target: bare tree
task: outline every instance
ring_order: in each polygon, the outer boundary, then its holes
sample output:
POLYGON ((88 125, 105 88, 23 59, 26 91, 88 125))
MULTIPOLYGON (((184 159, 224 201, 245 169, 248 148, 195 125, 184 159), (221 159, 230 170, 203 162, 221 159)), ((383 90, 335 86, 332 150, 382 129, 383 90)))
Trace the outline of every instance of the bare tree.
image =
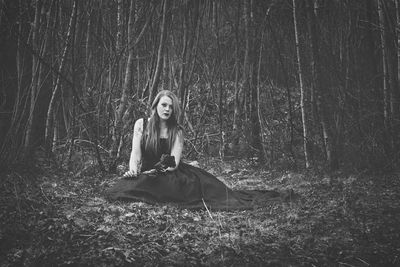
POLYGON ((246 48, 249 48, 248 55, 248 75, 249 75, 245 84, 247 85, 245 88, 250 91, 250 113, 251 137, 251 147, 255 150, 258 157, 259 162, 263 162, 264 158, 263 147, 261 137, 261 129, 259 113, 259 89, 256 82, 256 77, 255 75, 257 71, 256 48, 257 47, 255 38, 254 38, 256 29, 254 25, 253 5, 251 2, 245 1, 244 6, 244 10, 246 38, 246 48))
POLYGON ((72 28, 74 21, 76 17, 77 9, 77 0, 74 0, 70 20, 68 25, 67 34, 63 51, 61 56, 61 60, 58 71, 59 75, 57 77, 56 83, 50 101, 47 112, 47 115, 45 131, 45 142, 47 151, 52 151, 52 136, 51 136, 53 128, 53 123, 54 115, 53 115, 56 98, 60 89, 61 84, 60 83, 61 78, 60 75, 62 73, 64 66, 68 50, 70 45, 71 39, 72 28))
POLYGON ((32 48, 33 52, 32 55, 32 76, 30 88, 30 107, 28 120, 26 128, 25 139, 23 153, 25 158, 30 156, 32 134, 33 130, 33 126, 35 118, 35 109, 39 88, 38 82, 40 73, 39 49, 39 35, 40 19, 41 7, 42 3, 41 0, 37 0, 34 2, 35 6, 35 13, 34 20, 32 24, 32 48))
MULTIPOLYGON (((400 82, 400 32, 400 0, 395 0, 396 14, 396 25, 395 30, 397 46, 397 67, 398 65, 397 72, 397 78, 400 82)), ((398 88, 397 88, 398 90, 400 89, 398 88)))
POLYGON ((317 0, 307 0, 307 10, 309 31, 311 48, 311 60, 312 78, 312 82, 317 98, 317 104, 321 122, 324 140, 326 156, 327 161, 331 170, 334 170, 338 168, 338 159, 336 151, 336 141, 334 133, 334 126, 330 116, 333 114, 330 114, 327 98, 327 89, 322 79, 321 65, 319 51, 318 29, 317 27, 318 23, 316 13, 317 0))
MULTIPOLYGON (((378 13, 379 17, 380 38, 381 46, 382 74, 383 98, 383 104, 384 102, 383 108, 384 120, 385 132, 386 138, 389 138, 389 134, 391 131, 391 122, 390 99, 389 76, 388 66, 387 49, 387 41, 385 20, 385 16, 383 8, 383 3, 381 0, 377 0, 378 13)), ((383 140, 386 144, 386 152, 389 152, 392 140, 383 140)))
MULTIPOLYGON (((200 153, 207 137, 212 144, 220 143, 221 158, 225 141, 235 154, 237 144, 242 152, 259 152, 265 141, 270 141, 268 147, 272 159, 285 158, 290 153, 292 162, 297 160, 296 150, 303 152, 299 158, 306 158, 306 167, 313 164, 312 142, 319 144, 327 162, 331 167, 338 166, 339 155, 348 162, 356 161, 361 164, 365 161, 376 162, 381 158, 380 166, 397 154, 400 129, 400 100, 399 79, 400 75, 399 0, 332 1, 310 0, 293 2, 295 24, 287 15, 286 2, 243 0, 232 4, 225 1, 199 1, 89 0, 85 2, 40 0, 12 2, 0 0, 0 43, 6 47, 0 51, 1 62, 0 71, 3 79, 1 96, 7 99, 0 102, 1 136, 1 158, 14 158, 19 154, 29 155, 32 147, 44 145, 56 148, 55 153, 70 150, 72 158, 79 147, 76 141, 88 138, 90 143, 108 153, 114 161, 122 157, 121 151, 132 117, 142 113, 160 88, 168 88, 177 92, 185 111, 180 119, 189 130, 187 136, 195 152, 200 153), (75 2, 77 12, 71 27, 71 10, 75 2), (328 9, 339 16, 322 16, 328 9), (229 128, 233 131, 226 141, 224 132, 229 128), (264 15, 267 10, 273 14, 266 21, 264 15), (250 134, 242 140, 245 126, 250 134), (315 8, 317 3, 324 3, 324 8, 315 8), (308 29, 303 32, 302 21, 308 29), (137 104, 130 106, 130 98, 137 104), (44 133, 46 144, 40 137, 44 133), (262 140, 266 132, 269 139, 262 140)), ((218 146, 213 148, 213 155, 218 154, 218 146)), ((100 161, 101 152, 93 150, 100 161)))
MULTIPOLYGON (((185 11, 184 11, 182 27, 183 27, 182 50, 180 54, 181 60, 180 68, 179 73, 178 86, 177 90, 180 97, 182 107, 182 111, 180 120, 182 124, 184 120, 187 117, 186 111, 188 104, 188 97, 190 93, 189 89, 189 85, 192 79, 193 72, 195 67, 195 62, 197 54, 197 49, 199 37, 200 29, 200 22, 199 7, 200 3, 197 1, 193 1, 191 2, 185 2, 183 7, 185 11)), ((173 80, 173 77, 170 77, 170 80, 173 80)), ((187 119, 186 122, 190 123, 187 119)), ((172 85, 169 87, 172 89, 172 85)))
POLYGON ((393 32, 394 36, 394 45, 393 49, 396 49, 394 52, 397 61, 393 61, 393 74, 392 74, 394 82, 393 83, 393 99, 392 103, 393 121, 393 128, 394 150, 399 152, 400 148, 400 85, 399 87, 400 79, 400 0, 395 0, 396 21, 396 25, 393 32), (397 49, 396 48, 397 44, 397 49))
POLYGON ((239 43, 239 30, 240 18, 241 10, 240 1, 237 1, 237 10, 235 18, 235 78, 234 82, 235 90, 234 106, 233 127, 233 134, 232 147, 236 147, 239 143, 240 131, 241 126, 240 123, 240 111, 241 113, 240 104, 240 98, 241 88, 239 84, 240 65, 239 48, 240 44, 239 43))
POLYGON ((164 48, 166 40, 167 32, 167 17, 169 10, 169 6, 170 0, 163 0, 163 13, 162 20, 160 28, 160 41, 158 49, 156 66, 151 85, 149 93, 148 105, 150 106, 156 94, 159 81, 162 67, 162 61, 164 48))
POLYGON ((308 100, 306 92, 304 86, 304 81, 302 65, 302 60, 300 48, 299 36, 300 36, 297 24, 297 13, 296 0, 293 0, 293 18, 295 38, 296 49, 297 59, 297 66, 301 99, 300 101, 302 118, 303 134, 303 148, 304 152, 305 164, 306 168, 310 168, 309 150, 310 152, 309 145, 309 139, 308 118, 308 114, 307 110, 308 104, 308 100))
POLYGON ((129 12, 128 33, 128 38, 129 42, 128 47, 128 58, 125 70, 125 74, 122 92, 119 105, 116 114, 114 131, 112 136, 112 140, 113 140, 110 154, 114 162, 111 167, 112 171, 116 166, 116 161, 119 157, 119 151, 121 140, 123 121, 122 121, 124 113, 126 112, 126 108, 128 103, 128 93, 132 85, 132 76, 134 65, 134 59, 135 55, 134 50, 134 46, 130 44, 134 43, 134 20, 135 22, 134 13, 134 1, 131 1, 129 12))

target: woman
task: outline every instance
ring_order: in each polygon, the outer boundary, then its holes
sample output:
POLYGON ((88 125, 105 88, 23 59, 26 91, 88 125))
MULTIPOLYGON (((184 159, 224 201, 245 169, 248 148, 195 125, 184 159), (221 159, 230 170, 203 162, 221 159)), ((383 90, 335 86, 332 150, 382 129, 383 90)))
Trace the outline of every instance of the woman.
POLYGON ((158 152, 164 152, 161 154, 170 154, 175 157, 175 167, 170 167, 163 171, 172 171, 176 169, 179 164, 183 147, 183 135, 182 131, 178 125, 178 119, 180 115, 180 108, 178 104, 178 98, 171 91, 163 90, 156 95, 151 107, 151 116, 148 122, 148 127, 143 127, 146 123, 143 118, 140 119, 135 122, 132 144, 132 149, 129 164, 129 171, 124 174, 124 177, 136 177, 141 171, 140 165, 142 158, 142 151, 144 154, 144 164, 141 169, 147 171, 144 173, 154 173, 156 170, 150 170, 159 159, 158 152), (144 137, 143 134, 144 130, 146 131, 144 137), (142 144, 144 149, 142 150, 142 144))
POLYGON ((151 116, 148 120, 140 118, 135 122, 131 154, 129 164, 129 170, 124 174, 124 178, 106 192, 111 200, 123 200, 140 201, 151 203, 171 204, 186 208, 206 208, 218 210, 246 209, 261 205, 266 201, 282 199, 282 195, 273 191, 233 191, 211 174, 199 168, 192 166, 181 161, 183 146, 183 132, 178 123, 180 112, 179 101, 175 94, 167 90, 163 90, 156 95, 151 107, 151 116), (165 158, 169 159, 166 164, 165 158))

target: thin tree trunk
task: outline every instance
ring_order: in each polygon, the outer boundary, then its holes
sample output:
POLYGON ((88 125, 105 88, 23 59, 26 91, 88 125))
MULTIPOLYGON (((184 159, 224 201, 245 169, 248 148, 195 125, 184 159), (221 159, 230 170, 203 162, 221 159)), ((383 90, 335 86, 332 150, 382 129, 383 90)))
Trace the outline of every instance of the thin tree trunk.
POLYGON ((398 144, 396 137, 398 135, 398 131, 397 127, 400 116, 399 111, 399 106, 400 96, 398 76, 397 51, 397 44, 396 31, 392 24, 388 20, 390 10, 394 7, 396 12, 396 8, 388 1, 382 2, 383 8, 383 13, 385 17, 384 23, 386 23, 384 31, 386 41, 387 41, 386 45, 387 53, 386 57, 388 70, 389 85, 390 117, 390 132, 391 148, 392 152, 396 152, 395 148, 398 144))
MULTIPOLYGON (((73 153, 74 152, 75 136, 74 131, 76 123, 76 112, 75 101, 75 97, 72 97, 71 118, 69 119, 70 123, 68 123, 67 134, 67 135, 69 142, 68 152, 67 163, 68 168, 70 167, 73 153)), ((67 110, 69 110, 68 105, 69 101, 67 102, 66 103, 65 98, 62 98, 63 108, 63 110, 64 114, 67 114, 67 110)), ((64 121, 68 116, 69 115, 64 115, 64 121)))
MULTIPOLYGON (((195 21, 195 25, 194 25, 190 41, 191 46, 190 44, 189 63, 190 67, 188 72, 187 79, 187 85, 191 82, 193 75, 194 70, 196 65, 196 61, 198 48, 200 34, 201 18, 199 12, 200 6, 200 2, 195 0, 194 5, 195 5, 193 9, 193 21, 195 21)), ((189 93, 189 89, 186 93, 188 95, 189 93)))
MULTIPOLYGON (((368 77, 371 77, 371 91, 373 98, 366 103, 374 103, 371 107, 372 111, 371 118, 368 125, 371 129, 375 129, 374 138, 380 149, 385 151, 387 148, 387 139, 384 121, 383 94, 381 79, 382 75, 378 69, 381 57, 376 50, 379 49, 379 43, 377 44, 380 40, 376 40, 375 33, 376 27, 375 18, 375 14, 377 10, 376 6, 377 2, 376 0, 366 0, 364 5, 366 19, 370 25, 366 30, 366 52, 368 55, 367 59, 368 77)), ((375 161, 382 158, 381 155, 374 154, 378 157, 373 157, 373 161, 375 161)), ((371 160, 364 159, 365 163, 367 164, 371 163, 371 160)), ((360 112, 362 112, 361 106, 363 103, 360 99, 360 112)), ((360 151, 362 154, 362 147, 360 147, 360 151)))
POLYGON ((168 53, 169 54, 168 50, 167 50, 163 57, 162 77, 163 77, 161 86, 161 90, 166 90, 168 87, 169 89, 168 84, 169 73, 168 69, 169 65, 168 59, 169 57, 168 53))
MULTIPOLYGON (((287 118, 288 124, 288 128, 290 139, 289 152, 295 165, 297 165, 296 158, 293 150, 294 142, 294 134, 293 111, 293 107, 292 100, 291 91, 289 83, 290 81, 289 72, 285 66, 284 61, 282 54, 281 47, 283 47, 282 38, 278 38, 276 33, 272 27, 272 41, 274 41, 281 70, 284 76, 284 85, 286 90, 288 115, 287 118)), ((273 160, 273 149, 275 148, 271 145, 271 160, 273 160)), ((273 98, 271 94, 270 98, 272 103, 273 98)), ((312 156, 310 151, 310 153, 309 158, 313 157, 312 156)), ((271 143, 273 140, 272 135, 271 137, 271 143)), ((273 108, 273 103, 272 106, 273 108)))
POLYGON ((185 8, 186 12, 184 12, 183 19, 182 28, 183 26, 183 39, 182 37, 183 46, 181 56, 181 65, 179 74, 179 78, 178 93, 180 97, 180 101, 182 106, 182 110, 181 117, 179 119, 182 124, 184 118, 186 106, 186 93, 187 89, 185 83, 185 78, 187 62, 187 54, 189 42, 188 23, 188 10, 187 3, 186 1, 185 8))
POLYGON ((252 8, 251 2, 247 0, 244 0, 244 13, 246 49, 245 56, 243 76, 244 78, 244 90, 246 90, 248 97, 246 97, 248 103, 249 109, 249 117, 250 121, 251 133, 250 142, 252 150, 256 151, 259 163, 263 161, 263 157, 261 139, 260 134, 261 130, 259 121, 260 122, 257 111, 258 104, 257 87, 254 81, 254 79, 256 68, 253 63, 257 61, 256 60, 254 54, 255 52, 253 47, 254 41, 254 37, 253 31, 254 27, 253 23, 252 8))
MULTIPOLYGON (((145 94, 146 89, 142 89, 143 85, 140 81, 140 76, 143 75, 145 76, 146 70, 146 68, 142 68, 145 70, 141 71, 142 70, 139 58, 140 51, 137 49, 136 50, 137 56, 136 54, 137 66, 137 98, 138 98, 142 99, 144 94, 145 94)), ((134 45, 136 47, 143 38, 146 31, 149 26, 149 25, 152 20, 153 14, 156 9, 154 5, 151 9, 151 10, 147 16, 147 18, 146 22, 141 31, 136 39, 134 44, 130 44, 130 45, 134 45)), ((139 15, 135 16, 135 20, 138 20, 138 16, 139 15)), ((145 2, 150 4, 152 3, 150 2, 145 2)))
MULTIPOLYGON (((245 120, 246 124, 248 122, 247 109, 247 97, 248 93, 246 92, 250 90, 249 71, 249 62, 250 46, 249 25, 249 5, 248 0, 243 0, 244 23, 245 39, 245 47, 243 65, 242 79, 243 89, 243 104, 245 116, 245 120)), ((243 128, 243 123, 242 126, 243 128)))
MULTIPOLYGON (((122 37, 123 37, 123 0, 117 0, 117 26, 116 47, 116 56, 115 67, 113 68, 115 75, 116 84, 116 88, 121 88, 123 76, 122 74, 123 64, 122 58, 124 53, 122 37)), ((131 15, 129 15, 129 19, 133 22, 134 21, 133 17, 131 20, 131 15)), ((131 5, 134 4, 134 1, 131 1, 131 5)), ((132 9, 130 6, 130 11, 131 13, 132 9)), ((128 24, 128 32, 130 26, 128 24)))
POLYGON ((53 120, 54 122, 53 126, 52 143, 52 152, 54 153, 58 142, 59 136, 59 122, 56 115, 59 112, 56 112, 52 115, 54 116, 53 120))
MULTIPOLYGON (((140 55, 139 48, 137 48, 135 52, 136 52, 136 71, 137 75, 136 80, 137 81, 136 86, 136 99, 140 99, 141 98, 143 87, 142 89, 141 74, 142 70, 141 69, 141 64, 139 59, 140 55)), ((135 17, 135 21, 137 21, 139 17, 138 12, 136 12, 137 9, 138 11, 138 1, 135 1, 135 17)))
POLYGON ((397 66, 398 64, 397 73, 397 78, 399 82, 400 80, 400 32, 400 0, 395 0, 396 12, 396 25, 395 30, 397 46, 397 66))
POLYGON ((382 62, 383 84, 384 102, 384 116, 385 128, 389 128, 390 104, 389 95, 390 97, 389 91, 388 80, 387 59, 386 55, 387 53, 386 46, 385 29, 386 31, 382 2, 381 0, 377 0, 378 4, 379 23, 380 33, 381 48, 382 62))
POLYGON ((199 5, 199 1, 195 1, 190 3, 195 5, 193 9, 189 6, 191 13, 188 17, 185 15, 184 24, 185 33, 184 36, 184 48, 182 54, 181 79, 178 88, 178 92, 180 92, 181 98, 182 111, 181 115, 181 122, 183 122, 183 118, 187 118, 186 111, 188 104, 189 97, 190 91, 189 85, 192 79, 194 69, 196 65, 197 50, 199 38, 200 30, 200 26, 199 5), (189 28, 189 21, 193 22, 192 28, 189 28), (189 29, 191 30, 189 34, 189 29))
POLYGON ((218 71, 217 70, 218 80, 218 96, 219 100, 218 107, 219 134, 219 139, 220 143, 219 150, 219 155, 222 162, 224 160, 225 144, 225 136, 223 118, 223 100, 224 96, 223 91, 223 87, 221 69, 222 60, 221 55, 221 48, 219 30, 219 7, 218 2, 213 2, 214 5, 213 8, 214 33, 216 38, 217 48, 217 55, 216 64, 218 71))
MULTIPOLYGON (((27 137, 32 138, 36 134, 33 130, 31 123, 35 124, 37 120, 36 121, 35 111, 37 102, 42 100, 38 98, 43 84, 42 79, 44 72, 44 66, 41 61, 41 58, 43 58, 46 52, 47 46, 47 42, 49 38, 50 27, 49 27, 51 11, 50 9, 49 14, 49 19, 47 23, 47 27, 43 31, 41 27, 41 16, 44 12, 45 7, 42 2, 36 4, 39 8, 38 28, 34 29, 37 30, 35 38, 32 39, 32 44, 33 52, 34 53, 32 63, 36 65, 35 69, 35 73, 31 74, 33 75, 32 82, 35 82, 32 86, 31 97, 31 108, 28 121, 27 137), (39 37, 44 36, 42 39, 39 37), (33 39, 37 39, 34 42, 33 39)), ((30 149, 33 149, 32 144, 30 144, 26 147, 28 150, 27 154, 30 154, 30 149)), ((35 15, 35 21, 36 19, 36 13, 35 15)), ((31 141, 27 142, 30 143, 31 141)))
POLYGON ((32 143, 31 143, 33 128, 35 117, 35 110, 36 102, 38 87, 39 65, 40 65, 38 56, 39 54, 39 34, 40 18, 41 4, 41 0, 37 0, 33 3, 35 3, 35 13, 34 20, 32 24, 32 48, 33 52, 32 57, 32 77, 30 89, 30 107, 29 114, 26 131, 25 138, 23 153, 23 157, 26 158, 30 156, 32 143))
MULTIPOLYGON (((2 28, 3 16, 4 0, 1 0, 0 3, 0 9, 1 7, 0 12, 0 28, 2 28)), ((21 7, 20 3, 22 2, 19 2, 19 7, 21 7)))
POLYGON ((304 80, 302 67, 302 63, 300 49, 299 37, 299 33, 297 25, 297 13, 296 0, 293 0, 293 16, 294 28, 296 48, 298 74, 299 82, 301 97, 301 102, 300 100, 302 118, 303 132, 303 146, 305 162, 305 167, 308 168, 310 167, 309 153, 310 149, 309 148, 309 141, 308 131, 309 133, 308 124, 308 116, 307 109, 308 101, 306 93, 304 86, 304 80))
POLYGON ((46 126, 45 131, 45 145, 47 151, 51 151, 51 133, 53 122, 53 113, 54 107, 56 100, 57 95, 60 88, 60 76, 64 67, 65 61, 70 43, 71 39, 71 35, 73 23, 75 19, 77 11, 77 0, 74 0, 73 5, 72 12, 70 18, 67 34, 65 46, 61 57, 61 61, 59 67, 58 74, 55 87, 52 94, 47 112, 46 126))
MULTIPOLYGON (((45 43, 43 48, 43 52, 41 54, 41 58, 44 58, 47 50, 47 43, 49 39, 51 43, 50 45, 51 55, 52 56, 50 56, 52 64, 53 65, 55 61, 54 59, 55 55, 54 50, 54 37, 55 35, 51 29, 52 26, 55 30, 56 28, 56 19, 57 13, 58 12, 54 12, 54 17, 52 20, 53 9, 56 11, 57 7, 55 1, 53 1, 52 3, 51 1, 51 6, 49 11, 47 14, 47 19, 46 36, 45 43)), ((58 122, 54 123, 54 127, 52 135, 52 153, 58 140, 59 134, 58 130, 59 130, 60 125, 58 122)), ((52 70, 51 77, 51 88, 54 88, 56 83, 56 79, 57 75, 52 70)), ((53 121, 57 119, 57 115, 59 108, 56 108, 56 112, 54 112, 53 117, 53 121)))
POLYGON ((393 88, 393 116, 394 123, 393 130, 394 135, 393 137, 395 141, 395 151, 400 151, 400 85, 399 87, 400 79, 400 0, 395 0, 396 14, 396 25, 394 33, 395 35, 395 41, 397 44, 396 56, 397 62, 397 73, 393 73, 395 74, 397 79, 397 83, 395 88, 393 88))
POLYGON ((141 75, 141 65, 139 59, 139 51, 136 51, 136 65, 137 79, 136 96, 138 100, 141 97, 142 93, 141 75))
MULTIPOLYGON (((89 74, 92 73, 91 66, 91 62, 92 50, 90 46, 91 41, 92 27, 92 11, 87 11, 89 12, 87 26, 86 32, 85 49, 85 68, 84 81, 83 85, 85 90, 88 88, 89 80, 89 74)), ((91 2, 90 0, 88 5, 89 7, 91 6, 91 2)))
MULTIPOLYGON (((118 56, 122 51, 123 50, 122 43, 122 39, 123 23, 122 19, 123 13, 123 0, 117 0, 117 27, 116 46, 116 51, 118 56)), ((130 7, 130 12, 132 12, 132 7, 130 7)), ((131 5, 135 3, 132 0, 131 5)), ((130 20, 134 21, 135 20, 130 18, 130 20)), ((129 27, 128 30, 129 32, 129 27)))
POLYGON ((164 0, 163 11, 162 21, 161 26, 161 33, 160 41, 158 49, 156 66, 154 75, 150 89, 149 94, 148 105, 150 106, 156 94, 160 76, 162 64, 163 52, 166 40, 167 32, 167 15, 168 13, 170 0, 164 0))
MULTIPOLYGON (((263 51, 264 37, 264 28, 262 31, 260 42, 259 57, 258 64, 257 73, 256 100, 256 104, 258 124, 260 125, 260 134, 259 132, 260 138, 260 143, 261 147, 260 148, 260 152, 261 160, 265 160, 266 154, 264 147, 264 141, 263 134, 261 131, 263 124, 261 112, 260 98, 261 92, 260 94, 261 86, 261 67, 263 51)), ((264 26, 265 24, 265 19, 264 21, 264 26)), ((266 16, 267 18, 267 13, 266 16)))
MULTIPOLYGON (((10 124, 10 129, 18 128, 19 121, 20 115, 24 114, 24 108, 21 113, 20 108, 24 105, 19 101, 22 101, 23 90, 22 85, 24 74, 24 59, 22 47, 21 43, 24 41, 22 40, 23 34, 23 24, 19 22, 18 29, 17 46, 16 55, 17 77, 17 93, 14 104, 12 116, 10 124)), ((19 20, 22 20, 22 0, 19 0, 19 5, 18 12, 19 20)))
MULTIPOLYGON (((134 46, 129 46, 128 57, 127 64, 126 65, 124 81, 119 105, 116 113, 114 133, 113 132, 112 139, 111 158, 114 160, 110 167, 110 171, 114 171, 116 166, 117 161, 119 158, 118 148, 121 141, 122 136, 123 132, 122 130, 123 126, 123 121, 122 121, 124 113, 125 113, 128 101, 128 91, 130 90, 132 83, 133 64, 135 55, 134 50, 134 46)), ((129 43, 133 40, 134 28, 134 1, 132 1, 130 5, 129 15, 128 32, 128 37, 129 43)))
POLYGON ((240 96, 239 75, 240 71, 239 48, 239 24, 241 11, 240 5, 240 1, 237 1, 238 7, 237 5, 237 10, 235 28, 235 92, 234 105, 233 128, 233 137, 232 146, 235 150, 235 147, 239 144, 240 134, 239 132, 241 127, 240 124, 240 96))
MULTIPOLYGON (((8 130, 1 128, 0 133, 0 168, 17 159, 23 144, 23 140, 25 136, 21 136, 17 133, 21 133, 20 129, 21 125, 21 119, 22 119, 27 107, 28 101, 27 97, 22 97, 25 95, 22 85, 24 74, 24 61, 22 45, 23 41, 23 24, 19 22, 18 29, 16 53, 15 61, 16 59, 17 83, 17 90, 12 112, 11 114, 10 123, 8 130), (2 134, 1 130, 4 130, 4 135, 2 134)), ((22 22, 22 1, 18 0, 18 20, 22 22)), ((4 10, 4 1, 0 1, 0 29, 2 24, 2 17, 4 10)))
POLYGON ((225 156, 225 136, 223 116, 223 102, 224 97, 223 90, 223 86, 222 77, 220 77, 218 78, 219 96, 219 103, 218 107, 219 113, 218 117, 219 119, 219 133, 220 143, 219 150, 219 154, 221 161, 223 161, 225 156))
MULTIPOLYGON (((250 58, 250 47, 249 24, 249 5, 248 0, 243 0, 244 24, 244 29, 245 47, 243 63, 242 78, 243 93, 242 96, 242 102, 241 106, 243 110, 244 117, 243 121, 246 122, 241 126, 244 127, 249 121, 249 109, 250 111, 249 103, 250 99, 249 95, 251 90, 250 89, 250 82, 249 77, 250 67, 249 63, 250 61, 249 56, 250 58)), ((243 128, 241 132, 245 132, 243 128)))
POLYGON ((318 23, 316 19, 317 1, 313 2, 315 0, 308 0, 307 5, 308 25, 310 34, 311 52, 312 83, 315 89, 317 96, 317 104, 320 115, 321 123, 324 139, 327 161, 331 170, 336 170, 339 166, 336 144, 336 138, 334 134, 334 125, 330 117, 331 115, 329 109, 327 97, 326 86, 323 82, 321 75, 322 74, 320 64, 319 48, 318 35, 319 33, 317 29, 318 23))
MULTIPOLYGON (((18 28, 17 44, 16 55, 17 78, 17 90, 16 101, 19 101, 15 103, 14 108, 19 107, 20 96, 22 88, 23 68, 23 58, 21 54, 22 50, 21 44, 22 32, 22 23, 19 23, 18 28)), ((20 22, 22 19, 22 0, 19 0, 18 9, 18 15, 20 22)), ((11 121, 11 126, 14 121, 14 120, 16 113, 13 113, 13 117, 11 121)), ((3 0, 2 1, 2 7, 4 3, 3 0)), ((4 12, 0 11, 1 15, 4 12)), ((1 18, 0 20, 0 27, 1 25, 1 18)))
POLYGON ((381 45, 382 73, 383 84, 383 104, 384 124, 385 130, 384 128, 386 138, 384 139, 385 153, 390 154, 392 140, 388 140, 391 129, 391 120, 390 101, 390 97, 389 78, 388 63, 387 52, 386 31, 385 20, 383 8, 383 4, 382 0, 377 0, 378 11, 379 19, 380 37, 381 45))

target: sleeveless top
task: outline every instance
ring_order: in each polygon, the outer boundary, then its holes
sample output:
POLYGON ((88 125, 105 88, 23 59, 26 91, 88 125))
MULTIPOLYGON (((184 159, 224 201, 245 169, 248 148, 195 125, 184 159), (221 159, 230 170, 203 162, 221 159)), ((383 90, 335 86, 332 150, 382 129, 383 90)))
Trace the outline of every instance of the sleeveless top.
POLYGON ((152 169, 155 164, 159 162, 161 155, 166 154, 170 154, 170 150, 168 147, 168 140, 165 138, 160 138, 159 142, 159 149, 158 153, 150 152, 151 151, 146 151, 145 147, 147 135, 145 132, 146 132, 147 123, 147 119, 143 118, 143 132, 141 140, 141 144, 140 148, 142 153, 142 160, 141 171, 144 171, 152 169))

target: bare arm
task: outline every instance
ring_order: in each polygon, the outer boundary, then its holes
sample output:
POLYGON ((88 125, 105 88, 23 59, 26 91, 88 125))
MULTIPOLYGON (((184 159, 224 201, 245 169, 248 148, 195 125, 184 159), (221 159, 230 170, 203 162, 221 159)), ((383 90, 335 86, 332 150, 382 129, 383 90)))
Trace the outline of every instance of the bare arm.
POLYGON ((174 156, 176 165, 175 167, 169 167, 165 170, 169 171, 172 171, 178 168, 182 154, 184 142, 183 132, 181 131, 180 130, 175 138, 173 145, 171 149, 171 156, 174 156))
POLYGON ((142 155, 141 148, 141 141, 143 133, 143 119, 138 119, 135 123, 133 136, 132 141, 132 146, 129 163, 129 171, 124 174, 124 177, 128 177, 137 176, 140 172, 140 163, 142 155))

